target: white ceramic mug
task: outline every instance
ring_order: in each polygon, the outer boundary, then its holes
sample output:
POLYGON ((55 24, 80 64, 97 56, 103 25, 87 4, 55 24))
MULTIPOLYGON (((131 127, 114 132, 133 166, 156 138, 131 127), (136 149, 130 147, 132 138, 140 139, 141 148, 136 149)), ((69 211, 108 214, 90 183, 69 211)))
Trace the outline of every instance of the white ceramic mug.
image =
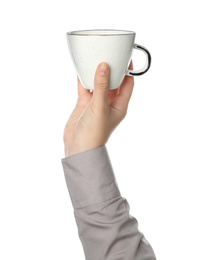
POLYGON ((151 56, 148 50, 144 47, 138 44, 134 44, 135 36, 135 32, 131 31, 119 30, 83 30, 81 31, 76 31, 66 32, 67 40, 72 59, 78 75, 81 82, 86 89, 94 89, 94 80, 95 72, 97 67, 101 62, 105 62, 109 65, 110 69, 109 89, 114 89, 118 88, 121 84, 125 75, 132 76, 138 76, 143 74, 149 70, 151 63, 151 56), (143 69, 139 70, 129 70, 128 66, 130 62, 133 48, 141 50, 145 52, 147 56, 147 60, 146 64, 143 69))

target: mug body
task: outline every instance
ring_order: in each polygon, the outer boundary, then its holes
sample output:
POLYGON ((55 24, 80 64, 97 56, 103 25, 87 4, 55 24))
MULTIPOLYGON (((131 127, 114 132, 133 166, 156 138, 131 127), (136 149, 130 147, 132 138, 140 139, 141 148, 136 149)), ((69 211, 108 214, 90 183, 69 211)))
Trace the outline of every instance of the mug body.
POLYGON ((110 70, 109 89, 114 89, 118 88, 121 84, 126 73, 129 63, 131 59, 132 52, 135 39, 135 32, 130 31, 114 30, 86 30, 82 31, 67 32, 67 40, 72 59, 78 75, 81 82, 84 87, 88 89, 94 89, 94 78, 97 66, 102 62, 106 62, 109 66, 110 70))

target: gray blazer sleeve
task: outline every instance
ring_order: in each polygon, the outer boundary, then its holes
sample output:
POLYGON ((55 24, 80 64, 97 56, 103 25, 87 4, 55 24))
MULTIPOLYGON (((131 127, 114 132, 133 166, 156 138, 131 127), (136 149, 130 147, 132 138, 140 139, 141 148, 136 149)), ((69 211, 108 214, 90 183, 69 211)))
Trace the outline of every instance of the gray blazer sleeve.
POLYGON ((156 258, 153 249, 143 234, 138 229, 138 223, 136 219, 129 214, 130 207, 127 200, 121 196, 119 188, 115 177, 106 146, 105 145, 61 159, 67 186, 74 210, 74 214, 77 225, 79 237, 81 241, 85 255, 86 260, 155 260, 156 258))

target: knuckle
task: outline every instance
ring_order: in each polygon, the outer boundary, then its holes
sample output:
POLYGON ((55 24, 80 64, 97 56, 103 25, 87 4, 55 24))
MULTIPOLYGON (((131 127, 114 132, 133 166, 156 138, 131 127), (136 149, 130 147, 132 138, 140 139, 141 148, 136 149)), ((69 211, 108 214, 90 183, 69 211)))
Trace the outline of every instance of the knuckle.
POLYGON ((120 120, 122 120, 126 117, 126 113, 128 112, 124 111, 121 111, 120 114, 120 120))
POLYGON ((102 88, 107 88, 108 84, 108 79, 105 77, 101 77, 103 76, 99 77, 95 80, 95 85, 99 88, 104 89, 102 88))
POLYGON ((104 89, 106 89, 108 85, 108 82, 97 82, 97 88, 104 89))
POLYGON ((121 119, 123 120, 126 116, 127 113, 127 109, 128 108, 124 107, 121 112, 121 119))

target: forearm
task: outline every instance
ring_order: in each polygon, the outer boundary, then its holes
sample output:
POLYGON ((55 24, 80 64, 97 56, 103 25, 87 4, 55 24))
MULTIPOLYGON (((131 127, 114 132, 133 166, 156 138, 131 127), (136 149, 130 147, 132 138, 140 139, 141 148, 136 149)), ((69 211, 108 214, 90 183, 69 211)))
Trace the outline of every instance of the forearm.
POLYGON ((68 189, 74 209, 74 213, 78 229, 79 236, 82 243, 85 255, 87 260, 108 260, 112 259, 117 260, 152 260, 156 259, 152 248, 143 235, 138 229, 138 223, 136 219, 129 214, 129 205, 126 199, 121 196, 117 183, 108 154, 107 150, 105 146, 100 147, 62 159, 62 162, 68 189))
POLYGON ((79 236, 84 248, 85 255, 87 260, 114 260, 152 260, 156 259, 152 248, 143 235, 138 229, 138 223, 136 219, 129 215, 129 205, 126 199, 119 196, 118 198, 112 199, 99 204, 81 209, 74 212, 78 228, 79 236))

